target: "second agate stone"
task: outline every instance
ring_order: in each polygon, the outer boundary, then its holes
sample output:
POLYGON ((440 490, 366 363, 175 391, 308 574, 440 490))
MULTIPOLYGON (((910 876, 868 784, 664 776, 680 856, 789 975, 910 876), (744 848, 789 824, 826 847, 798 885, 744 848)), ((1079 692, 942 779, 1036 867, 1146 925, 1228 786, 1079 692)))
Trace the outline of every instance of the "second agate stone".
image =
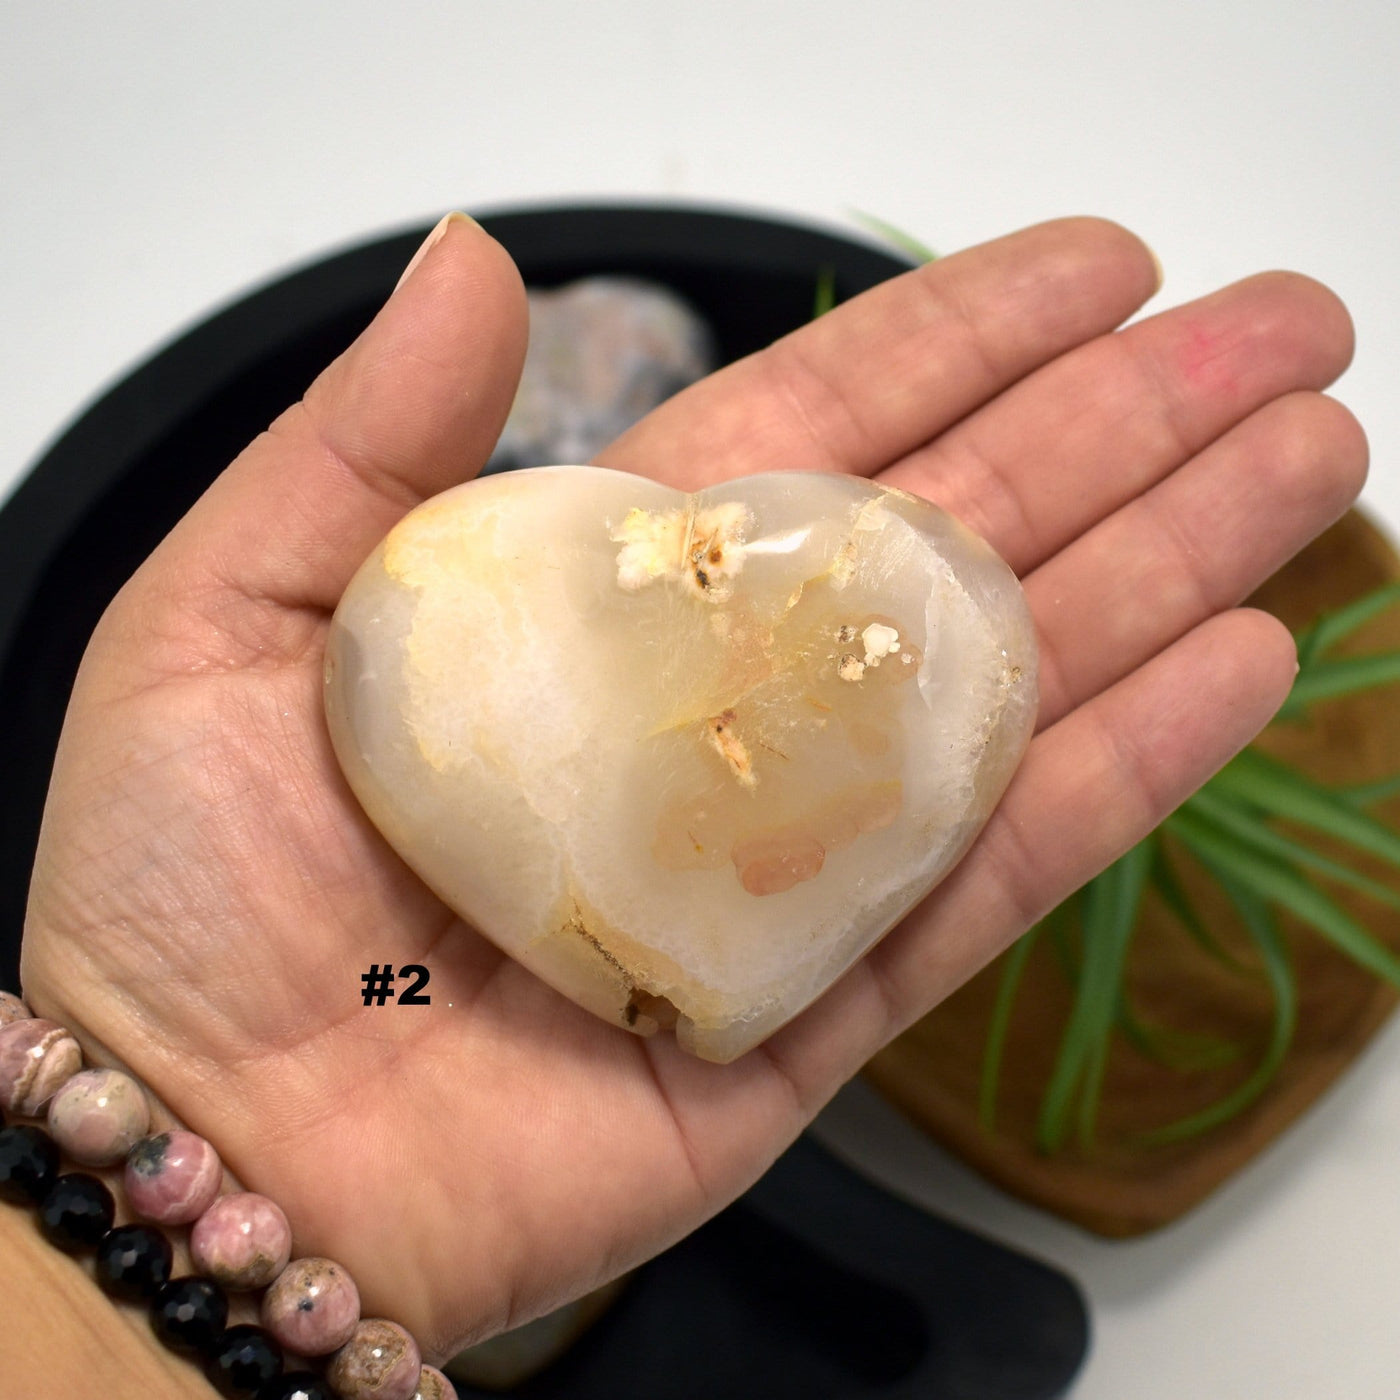
POLYGON ((783 473, 733 481, 689 496, 638 476, 587 467, 553 467, 489 477, 449 490, 406 515, 360 570, 342 598, 328 638, 325 679, 330 736, 353 791, 390 843, 453 910, 538 975, 597 1015, 641 1034, 672 1026, 682 1047, 709 1060, 731 1061, 807 1006, 949 872, 987 820, 1029 742, 1036 706, 1034 627, 1016 576, 988 546, 927 501, 850 476, 783 473))

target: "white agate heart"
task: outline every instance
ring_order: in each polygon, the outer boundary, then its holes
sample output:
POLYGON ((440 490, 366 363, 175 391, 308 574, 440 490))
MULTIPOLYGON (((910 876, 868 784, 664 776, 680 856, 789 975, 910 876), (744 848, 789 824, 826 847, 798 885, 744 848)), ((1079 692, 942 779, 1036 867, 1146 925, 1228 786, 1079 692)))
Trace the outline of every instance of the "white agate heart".
POLYGON ((644 1034, 672 1025, 685 1050, 724 1063, 753 1047, 809 1004, 950 871, 986 821, 1030 740, 1036 702, 1034 631, 1017 579, 988 546, 930 503, 852 476, 780 473, 729 482, 690 496, 631 474, 567 465, 486 477, 435 496, 402 519, 353 578, 336 613, 326 648, 326 706, 335 752, 358 799, 397 852, 461 917, 554 987, 608 1021, 644 1034))

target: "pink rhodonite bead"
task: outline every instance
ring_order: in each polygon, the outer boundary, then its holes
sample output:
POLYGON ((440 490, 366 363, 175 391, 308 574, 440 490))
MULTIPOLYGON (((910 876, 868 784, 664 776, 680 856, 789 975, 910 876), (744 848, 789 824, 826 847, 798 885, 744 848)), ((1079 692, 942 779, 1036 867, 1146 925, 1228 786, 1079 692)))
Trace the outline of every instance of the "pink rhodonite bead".
POLYGON ((81 1050, 75 1038, 63 1027, 39 1017, 12 1022, 0 1028, 0 1106, 22 1117, 35 1117, 47 1101, 81 1066, 81 1050))
POLYGON ((412 1400, 457 1400, 457 1391, 445 1374, 433 1367, 424 1365, 421 1370, 417 1389, 412 1400))
POLYGON ((131 1208, 143 1218, 163 1224, 187 1224, 197 1219, 212 1203, 221 1188, 222 1168, 217 1152, 207 1141, 186 1130, 176 1130, 141 1139, 128 1153, 124 1174, 124 1183, 131 1208))
POLYGON ((81 1071, 71 1076, 50 1101, 48 1109, 48 1128, 64 1152, 80 1163, 95 1166, 111 1165, 121 1160, 149 1129, 149 1107, 141 1086, 129 1076, 115 1069, 98 1068, 81 1071))
POLYGON ((31 1018, 32 1014, 27 1005, 17 996, 8 992, 0 991, 0 1028, 16 1021, 31 1018))
POLYGON ((359 1319, 360 1300, 357 1288, 345 1268, 326 1258, 307 1257, 293 1261, 277 1278, 264 1295, 261 1306, 261 1322, 285 1348, 306 1356, 320 1356, 338 1349, 352 1337, 359 1319))
POLYGON ((197 1220, 190 1235, 190 1252, 198 1270, 230 1290, 252 1290, 267 1286, 284 1270, 290 1257, 291 1231, 287 1217, 275 1203, 258 1193, 242 1192, 218 1198, 197 1220))
POLYGON ((328 1365, 326 1377, 336 1394, 346 1400, 413 1400, 423 1367, 417 1343, 401 1326, 383 1319, 367 1319, 360 1322, 349 1342, 337 1352, 328 1365))

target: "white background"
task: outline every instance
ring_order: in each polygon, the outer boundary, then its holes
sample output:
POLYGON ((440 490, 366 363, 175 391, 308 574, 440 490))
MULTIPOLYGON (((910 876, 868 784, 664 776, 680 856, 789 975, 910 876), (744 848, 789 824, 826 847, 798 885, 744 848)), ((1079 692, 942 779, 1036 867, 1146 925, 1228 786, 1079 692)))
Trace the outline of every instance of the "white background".
MULTIPOLYGON (((78 408, 174 332, 268 275, 368 236, 458 207, 580 196, 713 199, 840 222, 851 207, 874 211, 945 251, 1060 213, 1094 212, 1121 220, 1152 242, 1166 267, 1165 306, 1266 266, 1296 267, 1329 282, 1350 304, 1359 328, 1359 356, 1337 391, 1367 426, 1374 448, 1370 506, 1400 528, 1400 175, 1400 9, 1390 0, 982 0, 976 7, 930 0, 632 3, 628 0, 444 3, 28 3, 0 0, 0 490, 6 490, 78 408)), ((1391 1028, 1320 1107, 1265 1157, 1183 1224, 1142 1242, 1108 1245, 999 1196, 944 1157, 857 1087, 825 1117, 827 1138, 911 1196, 1063 1265, 1085 1285, 1095 1314, 1096 1344, 1075 1400, 1372 1398, 1400 1394, 1400 1029, 1391 1028)))

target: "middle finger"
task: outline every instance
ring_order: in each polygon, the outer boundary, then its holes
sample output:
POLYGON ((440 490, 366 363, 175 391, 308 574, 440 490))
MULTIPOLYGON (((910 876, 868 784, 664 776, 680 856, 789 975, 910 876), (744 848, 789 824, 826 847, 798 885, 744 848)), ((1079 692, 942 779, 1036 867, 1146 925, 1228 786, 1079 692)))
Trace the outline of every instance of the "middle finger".
POLYGON ((1016 384, 988 405, 881 473, 878 480, 933 500, 986 538, 1018 573, 1025 573, 1167 475, 1264 404, 1296 390, 1322 389, 1340 374, 1350 359, 1354 336, 1346 308, 1327 288, 1301 275, 1264 273, 1074 349, 1016 384))
POLYGON ((594 459, 600 465, 644 474, 689 492, 737 476, 793 469, 870 475, 917 448, 1036 368, 1118 325, 1153 293, 1158 275, 1151 254, 1137 238, 1119 226, 1095 218, 1068 218, 1034 226, 939 260, 881 284, 758 352, 713 374, 667 401, 594 459))

